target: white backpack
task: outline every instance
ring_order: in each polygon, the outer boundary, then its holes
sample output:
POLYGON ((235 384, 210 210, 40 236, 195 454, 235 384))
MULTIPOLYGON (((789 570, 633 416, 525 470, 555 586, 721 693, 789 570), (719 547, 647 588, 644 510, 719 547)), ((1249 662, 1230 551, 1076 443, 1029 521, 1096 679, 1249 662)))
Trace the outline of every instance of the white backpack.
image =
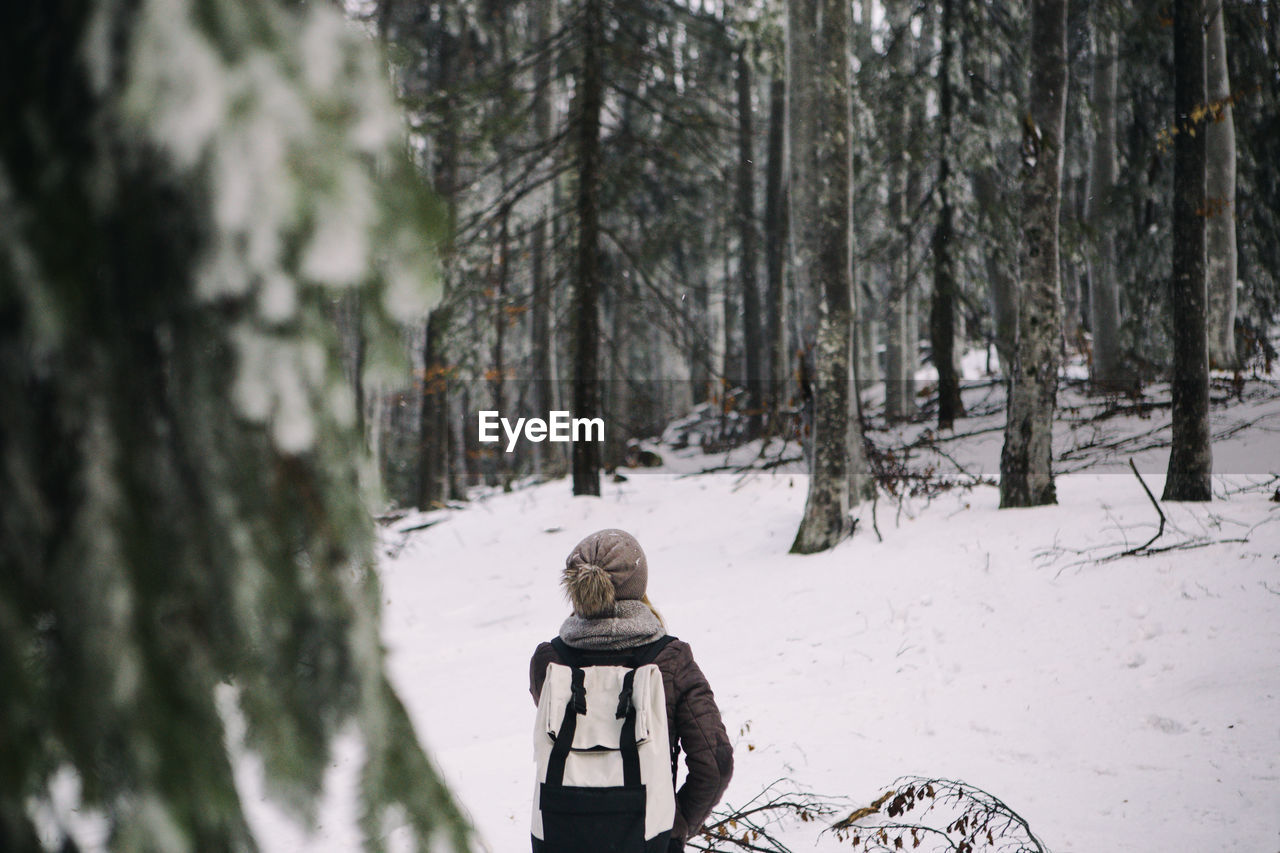
POLYGON ((532 819, 532 853, 667 853, 675 812, 673 767, 662 673, 652 661, 672 638, 667 637, 631 652, 589 652, 573 649, 557 638, 552 643, 564 664, 549 663, 540 696, 534 734, 534 750, 537 772, 532 819))

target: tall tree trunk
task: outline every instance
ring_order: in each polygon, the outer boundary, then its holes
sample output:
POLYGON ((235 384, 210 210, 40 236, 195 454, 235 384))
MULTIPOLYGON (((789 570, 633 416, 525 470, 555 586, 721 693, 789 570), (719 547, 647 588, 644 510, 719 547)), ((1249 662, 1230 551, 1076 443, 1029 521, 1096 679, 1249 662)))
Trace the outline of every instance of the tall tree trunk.
MULTIPOLYGON (((861 413, 861 391, 880 379, 880 369, 878 357, 879 337, 879 325, 876 278, 880 263, 876 261, 855 266, 853 272, 855 324, 854 341, 854 370, 857 411, 861 413)), ((859 98, 858 82, 864 77, 870 78, 878 61, 873 44, 873 0, 859 0, 860 21, 854 31, 859 70, 853 93, 854 113, 852 138, 858 142, 853 152, 853 181, 855 186, 863 183, 863 177, 870 153, 869 146, 862 142, 866 133, 860 122, 867 114, 866 106, 859 98)), ((854 245, 864 245, 871 230, 871 224, 867 218, 856 218, 853 224, 854 245)))
MULTIPOLYGON (((930 148, 929 117, 932 93, 925 87, 921 87, 919 95, 914 101, 910 116, 911 131, 908 149, 911 159, 908 167, 907 186, 907 211, 918 210, 923 211, 929 202, 931 192, 928 188, 931 152, 930 148)), ((914 51, 913 68, 930 67, 937 50, 938 9, 935 3, 926 3, 914 9, 920 20, 920 34, 913 46, 914 51)), ((907 308, 909 329, 913 330, 911 339, 916 345, 916 350, 908 354, 910 361, 908 368, 913 379, 921 363, 919 348, 922 310, 925 295, 918 279, 912 281, 907 308)))
POLYGON ((877 314, 882 308, 876 304, 877 284, 874 277, 879 265, 868 263, 854 270, 855 319, 854 342, 855 351, 854 374, 858 391, 868 388, 881 378, 878 356, 879 342, 879 325, 877 314))
POLYGON ((1171 284, 1171 300, 1174 355, 1172 386, 1172 443, 1163 500, 1210 501, 1212 460, 1208 419, 1209 394, 1206 313, 1206 220, 1205 215, 1206 137, 1193 114, 1205 104, 1204 0, 1173 0, 1175 129, 1174 146, 1173 254, 1171 284))
MULTIPOLYGON (((553 273, 550 246, 549 210, 554 209, 550 197, 553 189, 544 187, 538 194, 538 212, 530 234, 532 275, 531 326, 532 380, 530 384, 530 408, 536 416, 543 417, 555 407, 553 384, 557 381, 551 360, 555 345, 551 306, 553 273)), ((552 52, 548 44, 554 31, 555 0, 537 0, 534 4, 534 28, 540 50, 534 65, 533 119, 536 142, 543 145, 550 144, 554 119, 552 92, 552 52)), ((540 479, 561 476, 565 466, 560 443, 539 442, 531 444, 535 476, 540 479)))
POLYGON ((1237 256, 1235 206, 1236 163, 1235 136, 1224 22, 1224 0, 1209 0, 1209 25, 1206 36, 1206 67, 1208 98, 1211 110, 1205 133, 1206 159, 1206 240, 1208 311, 1208 354, 1211 367, 1230 370, 1237 366, 1235 335, 1237 256))
POLYGON ((817 3, 812 0, 787 0, 787 148, 789 153, 788 222, 790 309, 787 314, 792 326, 797 392, 797 405, 800 411, 800 427, 809 464, 813 464, 812 397, 818 290, 815 284, 814 231, 817 224, 812 212, 817 193, 818 175, 814 160, 818 127, 816 88, 818 20, 817 3))
POLYGON ((943 0, 941 27, 942 46, 938 74, 939 99, 938 178, 939 214, 932 242, 934 266, 934 290, 930 313, 930 340, 933 360, 938 372, 938 392, 939 398, 938 421, 939 429, 951 429, 956 418, 965 417, 955 362, 956 284, 953 210, 950 199, 953 101, 951 70, 954 42, 953 0, 943 0))
MULTIPOLYGON (((506 359, 505 344, 508 321, 508 303, 507 294, 509 289, 511 240, 510 229, 511 208, 508 203, 502 201, 499 216, 498 259, 493 291, 493 312, 494 340, 492 354, 492 372, 491 383, 493 409, 505 415, 507 411, 506 359)), ((496 29, 499 46, 499 67, 505 67, 510 59, 508 23, 501 10, 496 10, 490 25, 496 29)), ((508 455, 503 445, 496 445, 494 473, 504 492, 511 492, 511 473, 508 455)), ((505 138, 495 139, 495 155, 499 162, 499 186, 507 186, 508 172, 505 138)), ((507 108, 506 99, 499 99, 496 105, 499 110, 507 108)))
MULTIPOLYGON (((566 374, 562 366, 571 362, 572 333, 562 334, 555 318, 559 316, 559 305, 566 303, 572 308, 572 268, 566 262, 565 271, 562 275, 556 262, 558 255, 554 248, 567 244, 574 224, 572 218, 558 213, 568 209, 567 197, 570 190, 570 176, 566 174, 552 180, 550 210, 556 212, 551 218, 549 258, 552 262, 549 272, 550 291, 548 301, 550 340, 551 381, 547 389, 550 409, 555 410, 566 410, 570 403, 566 398, 572 394, 563 379, 566 374)), ((561 447, 549 458, 563 466, 562 475, 571 472, 571 448, 561 447)), ((565 133, 567 138, 570 132, 567 127, 565 133)))
MULTIPOLYGON (((1060 314, 1062 323, 1061 338, 1065 353, 1070 346, 1073 351, 1083 352, 1083 290, 1081 286, 1078 253, 1070 249, 1063 251, 1060 244, 1060 283, 1062 307, 1060 314)), ((1067 221, 1082 223, 1085 213, 1082 198, 1086 192, 1081 179, 1065 176, 1062 184, 1060 209, 1065 209, 1067 221)), ((1066 152, 1085 147, 1083 141, 1070 138, 1073 132, 1079 130, 1075 122, 1064 125, 1063 149, 1065 162, 1066 152)))
MULTIPOLYGON (((907 155, 906 192, 904 216, 910 221, 914 211, 923 210, 929 202, 930 191, 926 187, 929 177, 931 153, 928 126, 931 94, 926 87, 917 87, 910 101, 908 120, 909 131, 905 143, 907 155)), ((905 360, 903 370, 913 397, 918 391, 915 376, 920 364, 920 314, 924 296, 918 273, 907 282, 904 307, 907 335, 903 353, 905 360)), ((937 8, 934 3, 914 7, 907 26, 912 26, 917 15, 920 22, 920 35, 912 41, 911 69, 928 67, 936 53, 937 8)), ((904 254, 909 274, 911 257, 923 254, 911 229, 905 235, 904 254)))
POLYGON ((738 51, 736 73, 739 154, 737 169, 737 207, 740 242, 740 276, 742 295, 744 356, 747 382, 748 437, 753 438, 760 434, 764 405, 763 379, 764 375, 764 352, 761 310, 757 274, 756 223, 754 203, 754 160, 752 152, 752 97, 750 69, 744 44, 738 51))
MULTIPOLYGON (((450 429, 448 381, 451 371, 446 350, 446 338, 452 321, 449 258, 453 247, 449 241, 442 250, 444 295, 439 305, 430 311, 426 321, 423 356, 423 387, 419 417, 420 437, 417 473, 417 505, 421 510, 441 505, 447 498, 458 496, 456 489, 465 490, 452 470, 450 450, 450 429)), ((436 88, 446 93, 445 114, 440 133, 435 140, 434 189, 448 206, 451 221, 456 212, 456 189, 458 185, 458 141, 454 123, 459 109, 456 95, 449 92, 458 76, 459 45, 466 37, 465 21, 462 34, 456 37, 448 31, 448 15, 441 9, 435 36, 434 65, 430 73, 436 88)))
POLYGON ((745 369, 739 342, 738 325, 742 322, 740 296, 733 272, 732 262, 734 237, 737 231, 737 215, 733 204, 723 205, 719 235, 721 239, 717 247, 717 256, 721 262, 720 292, 721 296, 720 326, 722 333, 721 344, 724 368, 722 374, 728 381, 726 389, 746 385, 745 369))
MULTIPOLYGON (((493 408, 503 415, 507 415, 505 347, 506 330, 508 322, 507 297, 509 273, 510 233, 509 223, 510 215, 509 207, 504 204, 500 215, 498 257, 498 269, 494 278, 493 313, 494 339, 492 353, 492 366, 491 384, 493 408)), ((495 474, 504 491, 511 492, 511 473, 504 445, 495 445, 495 474)), ((506 170, 501 171, 504 182, 506 170)))
POLYGON ((1066 0, 1036 0, 1031 15, 1029 105, 1023 121, 1022 244, 1019 263, 1023 284, 1019 302, 1018 338, 1010 379, 1007 416, 1001 462, 1001 507, 1033 506, 1057 503, 1052 470, 1052 428, 1061 349, 1059 237, 1058 231, 1062 169, 1062 149, 1067 79, 1066 48, 1066 0))
MULTIPOLYGON (((893 235, 889 256, 888 296, 885 304, 886 354, 885 386, 886 396, 885 416, 889 421, 906 420, 915 413, 914 360, 917 334, 911 323, 910 232, 907 193, 909 157, 907 147, 910 129, 911 103, 907 97, 898 97, 890 107, 886 141, 889 147, 888 202, 888 223, 893 235)), ((905 85, 911 76, 911 53, 910 5, 908 0, 888 0, 886 12, 890 26, 887 62, 896 85, 905 85)))
POLYGON ((423 362, 423 386, 419 422, 421 439, 418 460, 418 484, 417 507, 426 509, 441 505, 449 495, 449 453, 448 386, 449 368, 445 353, 445 336, 450 323, 451 309, 443 304, 430 312, 426 322, 423 362))
POLYGON ((769 413, 769 428, 771 433, 778 433, 778 412, 786 397, 788 356, 785 321, 786 313, 785 273, 786 243, 785 127, 786 83, 783 78, 771 79, 764 231, 765 241, 767 293, 767 335, 769 362, 766 402, 769 413))
MULTIPOLYGON (((1005 240, 997 238, 984 241, 984 265, 988 278, 996 348, 1001 371, 1007 383, 1015 358, 1018 318, 1018 284, 1014 271, 1015 261, 1005 240)), ((973 190, 980 212, 981 221, 989 234, 1002 234, 997 223, 1000 206, 1007 202, 1001 191, 995 166, 987 166, 976 170, 973 177, 973 190)))
POLYGON ((450 435, 450 448, 452 455, 449 475, 451 493, 454 488, 466 489, 482 483, 482 447, 478 440, 478 431, 469 420, 468 413, 479 409, 479 403, 472 405, 472 384, 467 382, 459 382, 457 391, 450 395, 448 402, 452 431, 450 435))
MULTIPOLYGON (((582 16, 583 57, 577 88, 577 111, 578 186, 577 205, 578 237, 577 267, 574 290, 574 395, 573 416, 577 418, 596 418, 601 416, 601 395, 598 359, 599 337, 599 296, 601 281, 599 238, 600 124, 603 90, 602 50, 604 37, 603 0, 585 0, 582 16)), ((592 441, 574 441, 572 447, 573 495, 598 495, 600 491, 600 445, 592 441)))
MULTIPOLYGON (((713 376, 722 380, 720 391, 726 391, 738 382, 741 376, 734 337, 734 323, 736 316, 733 309, 734 291, 731 263, 731 249, 732 235, 735 229, 735 218, 731 207, 725 205, 721 211, 722 215, 716 217, 716 239, 710 244, 713 254, 713 259, 718 258, 721 264, 720 275, 715 278, 716 284, 712 299, 711 325, 717 332, 713 340, 713 376)), ((717 392, 713 396, 723 401, 723 394, 717 392)))
POLYGON ((1111 208, 1117 177, 1117 128, 1116 105, 1118 69, 1117 36, 1104 13, 1095 12, 1092 96, 1097 129, 1091 154, 1087 215, 1092 242, 1089 269, 1089 306, 1092 346, 1091 378, 1095 388, 1106 391, 1131 390, 1134 386, 1133 377, 1124 357, 1120 334, 1120 298, 1116 265, 1116 251, 1111 208))
POLYGON ((606 471, 613 469, 624 459, 626 442, 632 419, 629 382, 630 354, 632 334, 627 322, 627 306, 632 294, 625 293, 626 283, 618 279, 614 286, 602 291, 602 320, 609 345, 602 359, 602 400, 606 422, 610 427, 606 432, 602 453, 602 463, 606 471))
POLYGON ((851 405, 852 249, 851 190, 851 88, 849 72, 849 5, 847 0, 821 0, 821 28, 813 56, 817 134, 810 140, 795 140, 796 145, 816 147, 813 163, 822 179, 819 193, 802 201, 805 214, 816 222, 814 245, 809 255, 815 261, 814 278, 820 289, 815 391, 814 458, 804 516, 790 551, 794 553, 812 553, 832 547, 851 532, 849 508, 860 496, 850 490, 851 474, 856 481, 858 472, 851 468, 850 449, 861 444, 861 433, 851 405))

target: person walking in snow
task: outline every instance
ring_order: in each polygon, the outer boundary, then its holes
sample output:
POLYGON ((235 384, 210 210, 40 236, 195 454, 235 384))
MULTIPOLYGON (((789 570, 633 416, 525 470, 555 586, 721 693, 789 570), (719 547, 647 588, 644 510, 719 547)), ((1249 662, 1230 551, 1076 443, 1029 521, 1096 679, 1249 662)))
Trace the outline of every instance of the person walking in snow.
MULTIPOLYGON (((651 662, 660 674, 661 690, 655 676, 650 694, 659 708, 648 717, 660 718, 665 707, 668 748, 661 752, 661 789, 669 782, 672 790, 659 790, 667 802, 655 809, 651 792, 648 824, 654 824, 654 812, 670 815, 671 794, 675 799, 669 834, 651 832, 636 848, 652 853, 658 844, 665 853, 683 852, 687 839, 699 832, 729 783, 733 768, 732 748, 710 686, 695 661, 689 644, 667 635, 665 622, 646 596, 648 563, 638 541, 624 530, 608 529, 593 533, 577 544, 566 560, 561 582, 574 612, 562 623, 557 639, 537 645, 530 664, 530 691, 536 704, 559 665, 559 688, 569 699, 568 708, 539 706, 540 717, 547 716, 546 731, 534 733, 542 742, 541 763, 555 765, 554 745, 557 732, 564 743, 556 781, 566 780, 564 752, 583 750, 584 727, 594 725, 586 714, 587 698, 603 676, 582 677, 586 668, 620 663, 619 673, 629 672, 620 703, 611 694, 604 702, 592 702, 607 724, 616 716, 621 721, 624 707, 645 703, 635 666, 651 662), (687 775, 678 791, 674 790, 678 756, 684 752, 687 775), (666 777, 666 759, 670 760, 670 778, 666 777), (581 698, 581 706, 574 714, 574 702, 581 698), (633 681, 637 698, 631 702, 633 681)), ((578 849, 573 842, 548 843, 541 831, 548 797, 544 792, 542 805, 535 801, 534 853, 578 849)), ((572 822, 608 819, 572 804, 551 820, 572 822)), ((585 849, 601 850, 599 826, 580 831, 585 849)), ((591 776, 590 771, 577 770, 579 779, 591 776)), ((548 781, 546 767, 542 767, 540 782, 548 781)), ((634 709, 626 723, 634 729, 634 709)), ((619 784, 619 780, 584 784, 619 784)), ((636 735, 631 734, 631 748, 634 754, 636 735)), ((619 842, 617 849, 634 849, 619 842)), ((584 789, 566 788, 569 793, 584 789)))

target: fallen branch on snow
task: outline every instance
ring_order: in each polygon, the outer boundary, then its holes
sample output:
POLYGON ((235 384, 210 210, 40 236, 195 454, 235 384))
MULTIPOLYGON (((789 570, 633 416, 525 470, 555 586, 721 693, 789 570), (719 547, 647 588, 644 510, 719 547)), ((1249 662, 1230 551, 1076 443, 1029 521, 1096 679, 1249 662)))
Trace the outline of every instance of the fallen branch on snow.
POLYGON ((891 789, 866 807, 858 809, 825 831, 865 853, 886 853, 923 848, 929 852, 972 853, 982 850, 1006 853, 1048 853, 1047 847, 1032 831, 1026 819, 993 794, 963 781, 940 778, 905 777, 896 781, 891 789))
POLYGON ((689 839, 685 848, 712 853, 728 853, 732 851, 750 851, 754 853, 793 853, 775 834, 788 821, 811 823, 835 814, 848 804, 843 798, 826 798, 801 789, 788 780, 781 779, 772 783, 742 807, 726 805, 714 811, 701 833, 689 839))
POLYGON ((1157 512, 1159 517, 1159 526, 1157 532, 1144 544, 1120 553, 1117 557, 1140 555, 1153 543, 1163 535, 1166 523, 1166 518, 1158 502, 1138 471, 1132 457, 1129 458, 1129 465, 1157 512))
MULTIPOLYGON (((1036 552, 1035 557, 1041 559, 1059 556, 1064 552, 1082 556, 1082 559, 1068 564, 1059 569, 1059 574, 1066 569, 1088 564, 1102 564, 1133 556, 1143 557, 1175 551, 1191 550, 1223 544, 1246 544, 1254 531, 1265 524, 1280 520, 1274 517, 1264 518, 1246 529, 1243 535, 1237 537, 1215 538, 1204 536, 1193 536, 1178 542, 1158 547, 1151 546, 1164 535, 1167 519, 1159 503, 1136 468, 1134 461, 1130 457, 1129 465, 1157 513, 1159 521, 1157 532, 1141 545, 1129 548, 1127 542, 1122 550, 1100 556, 1093 556, 1100 550, 1116 547, 1112 544, 1081 549, 1070 549, 1055 543, 1053 547, 1036 552)), ((1222 518, 1216 518, 1217 526, 1221 526, 1222 518)), ((1231 522, 1243 527, 1242 522, 1231 522)))

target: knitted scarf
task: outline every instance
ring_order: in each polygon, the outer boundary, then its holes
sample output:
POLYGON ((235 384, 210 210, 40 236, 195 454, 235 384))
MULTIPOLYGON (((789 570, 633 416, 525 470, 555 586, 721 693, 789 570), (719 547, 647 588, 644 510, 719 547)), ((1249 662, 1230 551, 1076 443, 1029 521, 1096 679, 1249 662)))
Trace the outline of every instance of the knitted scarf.
POLYGON ((559 631, 560 637, 566 644, 575 648, 594 650, 621 650, 641 645, 661 639, 666 633, 662 624, 646 604, 635 600, 622 600, 615 603, 615 616, 589 619, 573 614, 565 620, 559 631))

